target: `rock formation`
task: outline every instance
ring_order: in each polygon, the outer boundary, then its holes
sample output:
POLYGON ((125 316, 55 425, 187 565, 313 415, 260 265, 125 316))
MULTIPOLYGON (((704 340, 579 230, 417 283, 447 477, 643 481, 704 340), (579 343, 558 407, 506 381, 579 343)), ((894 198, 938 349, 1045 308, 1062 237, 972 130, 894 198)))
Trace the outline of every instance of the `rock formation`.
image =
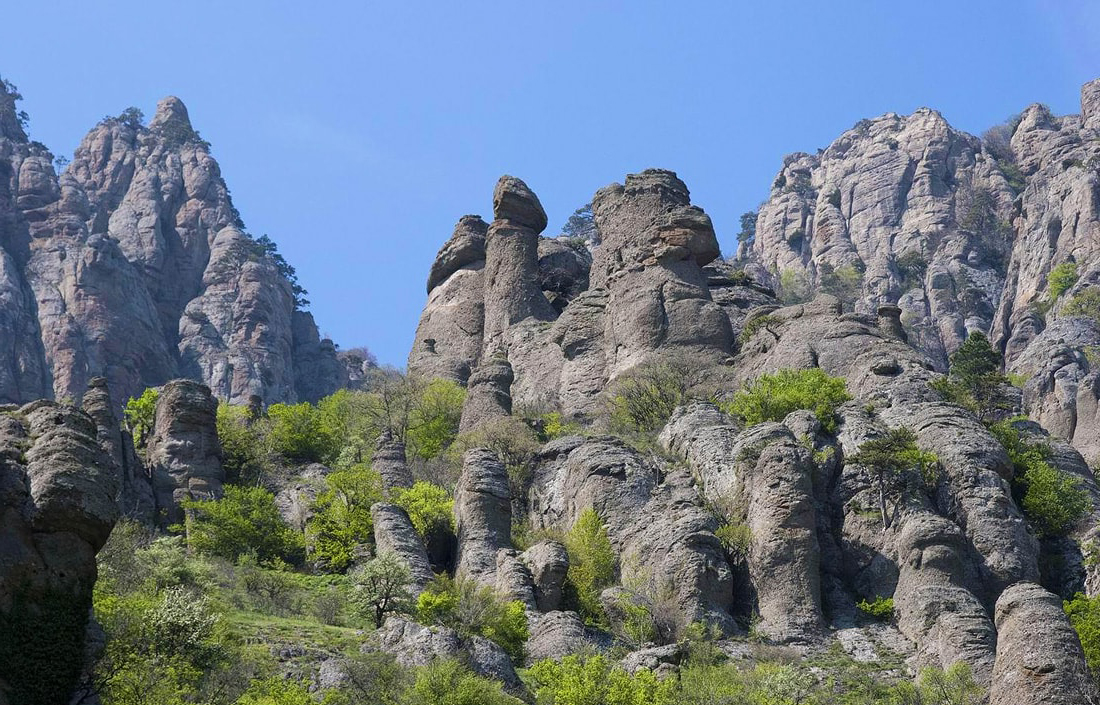
POLYGON ((465 453, 461 475, 455 491, 454 509, 455 527, 458 538, 458 555, 456 565, 456 576, 473 579, 496 588, 498 550, 511 547, 511 496, 506 468, 490 450, 474 449, 465 453))
POLYGON ((216 430, 216 413, 218 402, 212 395, 210 389, 195 381, 182 379, 172 381, 162 387, 157 404, 154 430, 147 447, 147 460, 151 475, 156 505, 158 522, 164 527, 180 523, 184 517, 179 502, 189 499, 216 499, 221 497, 224 474, 221 459, 222 453, 216 430))
POLYGON ((270 402, 320 398, 341 386, 346 376, 330 343, 320 341, 311 317, 296 309, 291 285, 268 252, 241 232, 242 224, 209 147, 192 127, 184 104, 174 96, 162 100, 147 127, 132 115, 104 120, 85 136, 64 174, 55 174, 52 155, 39 143, 30 142, 15 116, 15 103, 5 90, 0 106, 0 121, 6 126, 0 136, 0 292, 5 303, 0 332, 0 402, 24 402, 40 397, 79 400, 92 377, 105 376, 117 403, 181 374, 206 382, 220 397, 243 403, 254 392, 270 402))
POLYGON ((374 530, 375 548, 377 554, 391 553, 401 559, 409 568, 411 576, 410 586, 412 594, 417 595, 435 577, 422 542, 405 510, 395 504, 377 503, 371 507, 374 530))

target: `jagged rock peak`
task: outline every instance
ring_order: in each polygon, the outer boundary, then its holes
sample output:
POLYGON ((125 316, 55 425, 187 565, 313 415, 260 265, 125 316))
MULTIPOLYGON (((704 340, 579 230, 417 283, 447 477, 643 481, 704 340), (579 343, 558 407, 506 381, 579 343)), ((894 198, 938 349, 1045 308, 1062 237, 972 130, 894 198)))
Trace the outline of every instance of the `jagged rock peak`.
POLYGON ((187 109, 182 100, 174 96, 167 96, 158 102, 155 114, 149 124, 149 129, 162 129, 166 127, 182 127, 188 130, 192 129, 187 109))
POLYGON ((431 268, 426 288, 429 293, 436 287, 461 268, 485 259, 485 244, 488 225, 479 215, 464 215, 457 223, 450 239, 441 247, 431 268))
POLYGON ((1100 77, 1083 85, 1081 91, 1081 101, 1082 119, 1084 126, 1088 129, 1100 130, 1100 77))
POLYGON ((623 188, 628 195, 637 195, 643 193, 655 193, 668 200, 681 205, 688 205, 690 201, 690 193, 687 186, 674 171, 656 168, 650 168, 636 174, 629 174, 626 178, 623 188))
POLYGON ((504 175, 498 181, 493 194, 494 219, 499 220, 508 220, 519 226, 529 228, 539 234, 547 227, 547 216, 538 198, 524 181, 509 175, 504 175))

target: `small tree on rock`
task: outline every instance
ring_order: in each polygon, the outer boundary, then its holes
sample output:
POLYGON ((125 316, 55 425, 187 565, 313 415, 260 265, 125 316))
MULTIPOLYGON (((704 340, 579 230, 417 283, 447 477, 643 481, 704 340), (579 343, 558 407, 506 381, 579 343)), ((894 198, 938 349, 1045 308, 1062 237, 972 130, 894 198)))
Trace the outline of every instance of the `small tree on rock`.
POLYGON ((371 619, 376 627, 380 627, 388 613, 405 611, 411 608, 411 597, 407 587, 411 579, 411 574, 407 564, 394 554, 382 553, 351 574, 354 585, 353 602, 360 611, 371 619))
POLYGON ((878 490, 880 514, 884 531, 890 527, 891 519, 887 507, 887 496, 889 492, 902 490, 913 473, 923 480, 928 481, 938 461, 934 454, 919 449, 916 445, 916 435, 909 429, 904 427, 891 430, 884 437, 867 441, 862 444, 857 453, 848 458, 848 462, 865 466, 874 474, 878 490))

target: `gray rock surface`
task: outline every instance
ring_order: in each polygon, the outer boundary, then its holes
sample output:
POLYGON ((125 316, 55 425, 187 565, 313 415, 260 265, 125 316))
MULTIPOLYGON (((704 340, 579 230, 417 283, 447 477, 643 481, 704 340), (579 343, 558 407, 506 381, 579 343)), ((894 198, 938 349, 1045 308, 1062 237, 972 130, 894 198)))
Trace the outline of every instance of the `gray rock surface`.
POLYGON ((522 559, 529 568, 534 586, 534 593, 537 609, 542 612, 556 611, 561 607, 562 593, 569 566, 569 558, 565 547, 562 543, 552 540, 543 540, 536 543, 522 553, 522 559))
POLYGON ((512 404, 511 389, 514 378, 513 370, 507 359, 494 356, 483 362, 469 378, 466 396, 463 405, 459 432, 470 431, 484 423, 510 416, 512 412, 512 404))
POLYGON ((218 403, 208 387, 192 380, 179 379, 169 382, 161 388, 156 410, 154 429, 147 446, 147 461, 152 479, 158 522, 162 527, 180 523, 184 517, 179 503, 186 499, 216 499, 221 497, 224 474, 221 461, 222 453, 216 430, 216 412, 218 403))
POLYGON ((393 439, 392 435, 387 431, 380 434, 372 459, 372 469, 381 476, 383 493, 388 497, 396 490, 413 487, 414 479, 406 459, 406 449, 405 444, 393 439))
POLYGON ((1003 591, 996 604, 997 648, 990 695, 990 705, 1013 705, 1020 703, 1039 705, 1084 705, 1097 702, 1100 698, 1096 683, 1086 668, 1079 640, 1062 611, 1060 598, 1033 583, 1018 583, 1003 591))
POLYGON ((424 546, 405 510, 395 504, 377 503, 371 506, 376 554, 391 553, 401 559, 409 568, 411 575, 410 591, 417 596, 431 580, 435 577, 424 546))
POLYGON ((148 524, 152 524, 155 508, 150 475, 135 451, 132 435, 122 426, 118 411, 122 405, 114 402, 108 388, 106 378, 96 377, 89 380, 89 387, 83 398, 83 410, 96 422, 98 443, 108 452, 115 466, 118 485, 117 501, 121 515, 148 524))
POLYGON ((456 577, 472 579, 491 587, 497 587, 497 550, 511 547, 511 496, 506 468, 492 451, 485 449, 473 449, 466 452, 454 499, 455 528, 458 540, 458 553, 456 563, 456 577))

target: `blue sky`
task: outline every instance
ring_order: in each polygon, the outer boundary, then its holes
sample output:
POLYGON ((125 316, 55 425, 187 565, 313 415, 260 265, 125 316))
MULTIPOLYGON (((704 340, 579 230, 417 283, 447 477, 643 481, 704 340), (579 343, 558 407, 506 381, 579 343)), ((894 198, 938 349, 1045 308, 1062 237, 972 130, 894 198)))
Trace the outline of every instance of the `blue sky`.
POLYGON ((1045 102, 1059 113, 1079 112, 1079 85, 1100 75, 1100 3, 1095 0, 869 2, 440 2, 118 1, 34 1, 5 6, 0 74, 20 86, 32 136, 67 157, 98 119, 135 105, 149 115, 164 94, 181 96, 219 163, 250 232, 270 235, 298 271, 320 327, 344 347, 367 345, 385 362, 403 365, 425 297, 424 284, 433 257, 461 214, 478 213, 491 219, 491 188, 503 172, 522 177, 540 195, 554 231, 599 188, 650 165, 676 170, 713 219, 725 252, 732 250, 740 214, 761 202, 786 152, 816 150, 862 118, 932 106, 959 128, 977 133, 1033 102, 1045 102))

